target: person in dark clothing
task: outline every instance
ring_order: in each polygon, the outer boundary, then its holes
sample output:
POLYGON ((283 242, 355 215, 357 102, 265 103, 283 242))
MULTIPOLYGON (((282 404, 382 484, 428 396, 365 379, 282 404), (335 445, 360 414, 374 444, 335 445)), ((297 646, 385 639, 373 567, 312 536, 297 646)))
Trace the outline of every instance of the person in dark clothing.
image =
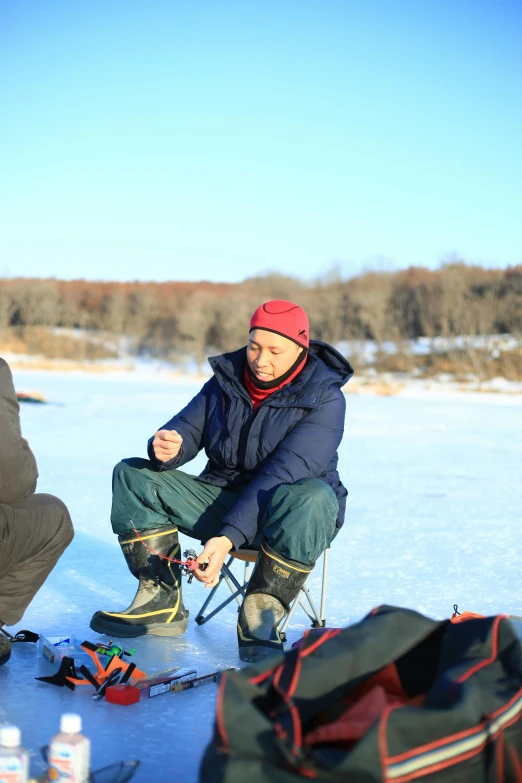
POLYGON ((10 626, 19 622, 32 599, 40 588, 73 537, 73 528, 68 510, 61 500, 49 494, 35 494, 38 475, 36 461, 27 441, 21 435, 19 410, 10 369, 6 362, 0 358, 0 666, 9 659, 11 653, 10 634, 3 629, 4 625, 10 626))
POLYGON ((259 307, 251 318, 248 347, 209 359, 214 374, 187 406, 155 433, 148 443, 148 459, 125 459, 114 468, 111 522, 130 570, 140 581, 133 603, 122 612, 96 611, 91 621, 91 629, 115 637, 132 637, 148 633, 175 637, 185 632, 189 618, 181 597, 180 566, 171 560, 180 558, 178 530, 205 543, 197 563, 207 563, 206 571, 198 567, 194 576, 209 589, 217 583, 227 553, 248 545, 260 550, 239 616, 238 627, 239 654, 242 660, 255 661, 283 648, 277 628, 324 549, 329 546, 344 518, 346 491, 337 473, 337 452, 344 430, 345 398, 341 388, 354 373, 349 363, 334 348, 320 341, 310 341, 307 314, 296 304, 276 299, 259 307), (204 448, 209 462, 198 478, 178 469, 197 455, 204 448))

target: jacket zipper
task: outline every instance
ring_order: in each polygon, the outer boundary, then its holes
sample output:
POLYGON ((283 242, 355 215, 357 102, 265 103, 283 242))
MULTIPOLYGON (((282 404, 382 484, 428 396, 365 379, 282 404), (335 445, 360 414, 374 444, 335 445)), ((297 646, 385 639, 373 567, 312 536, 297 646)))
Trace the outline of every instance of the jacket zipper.
POLYGON ((245 470, 245 463, 248 444, 249 436, 254 422, 258 412, 253 410, 251 414, 250 419, 244 426, 241 436, 240 446, 238 450, 238 461, 240 466, 245 470))

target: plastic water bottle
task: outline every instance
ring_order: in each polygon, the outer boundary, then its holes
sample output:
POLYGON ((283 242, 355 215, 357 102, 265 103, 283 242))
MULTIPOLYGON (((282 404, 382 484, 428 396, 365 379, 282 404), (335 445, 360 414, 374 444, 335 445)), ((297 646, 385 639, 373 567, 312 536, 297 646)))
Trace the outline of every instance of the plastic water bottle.
POLYGON ((82 724, 80 715, 68 713, 61 716, 60 727, 60 733, 53 737, 50 743, 48 759, 48 781, 55 781, 66 780, 70 783, 86 783, 89 777, 90 759, 90 741, 81 734, 82 724))
POLYGON ((21 747, 21 733, 18 727, 10 725, 0 727, 0 783, 27 783, 29 768, 29 756, 27 751, 21 747))

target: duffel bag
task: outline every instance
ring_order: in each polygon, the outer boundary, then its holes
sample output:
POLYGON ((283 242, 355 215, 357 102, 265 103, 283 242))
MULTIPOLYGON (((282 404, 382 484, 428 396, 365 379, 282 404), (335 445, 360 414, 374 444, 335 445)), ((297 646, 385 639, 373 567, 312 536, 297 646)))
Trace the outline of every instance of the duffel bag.
POLYGON ((403 783, 426 778, 430 782, 497 783, 522 782, 522 646, 510 621, 504 616, 471 619, 466 622, 435 621, 409 609, 381 606, 347 629, 330 631, 317 638, 306 637, 300 647, 239 672, 224 675, 219 687, 214 735, 204 755, 200 772, 201 783, 291 783, 302 778, 323 781, 359 783, 403 783))

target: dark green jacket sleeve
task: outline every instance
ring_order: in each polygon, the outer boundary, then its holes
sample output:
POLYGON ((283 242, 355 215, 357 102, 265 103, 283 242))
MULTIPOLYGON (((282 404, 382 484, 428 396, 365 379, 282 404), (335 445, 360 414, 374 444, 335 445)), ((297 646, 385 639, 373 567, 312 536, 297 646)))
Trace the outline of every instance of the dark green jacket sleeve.
POLYGON ((11 504, 18 502, 33 494, 36 488, 38 473, 35 458, 27 442, 22 438, 19 413, 19 405, 17 401, 10 369, 5 360, 0 358, 0 503, 11 504))

